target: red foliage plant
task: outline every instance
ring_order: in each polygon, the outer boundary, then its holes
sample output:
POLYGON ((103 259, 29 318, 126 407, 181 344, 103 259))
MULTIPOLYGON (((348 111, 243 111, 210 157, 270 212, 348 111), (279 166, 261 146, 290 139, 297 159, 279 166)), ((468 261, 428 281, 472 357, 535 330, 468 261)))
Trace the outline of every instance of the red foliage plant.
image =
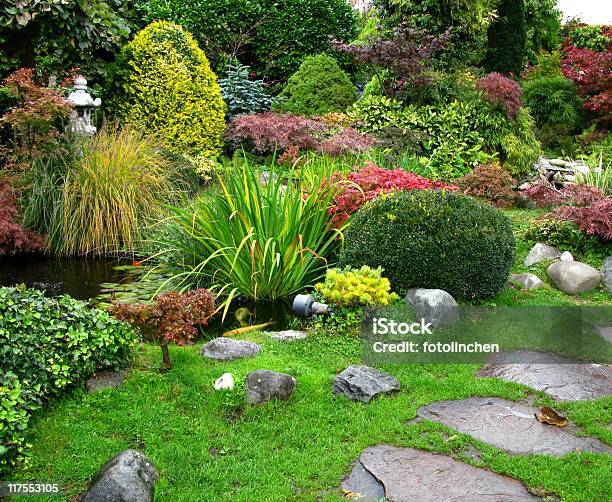
POLYGON ((205 288, 181 293, 172 291, 157 296, 151 304, 118 304, 111 306, 110 311, 118 319, 140 327, 142 335, 158 341, 162 350, 163 360, 162 369, 167 370, 173 366, 169 356, 168 344, 173 342, 179 345, 184 345, 192 342, 197 332, 196 326, 206 326, 209 319, 215 312, 215 296, 205 288))
POLYGON ((16 199, 9 181, 7 180, 0 180, 0 256, 10 254, 33 252, 44 252, 45 246, 43 238, 31 230, 25 229, 17 222, 18 212, 16 199))
POLYGON ((605 241, 612 241, 612 197, 605 197, 585 207, 563 206, 554 209, 550 215, 557 219, 571 221, 577 225, 581 231, 589 235, 597 236, 605 241))
POLYGON ((549 183, 543 182, 539 182, 521 192, 526 196, 533 200, 537 206, 541 207, 563 205, 570 205, 582 207, 591 205, 605 197, 603 192, 596 187, 584 184, 568 184, 561 189, 557 189, 549 183))
POLYGON ((457 183, 466 195, 482 198, 488 201, 492 204, 498 207, 512 207, 516 198, 513 188, 518 183, 507 171, 496 165, 480 165, 470 173, 457 180, 457 183))
POLYGON ((381 194, 393 191, 423 189, 442 189, 457 191, 458 187, 429 179, 400 169, 388 170, 380 168, 370 161, 366 161, 365 165, 358 171, 353 172, 344 178, 339 172, 323 182, 322 190, 332 189, 337 191, 329 208, 328 213, 336 227, 342 226, 347 219, 367 202, 372 200, 381 194))
POLYGON ((596 51, 586 48, 579 48, 565 43, 563 50, 562 69, 563 75, 573 81, 576 86, 577 93, 584 98, 584 107, 593 113, 602 124, 609 125, 612 121, 612 42, 605 51, 596 51))
POLYGON ((506 113, 509 119, 516 120, 521 104, 521 95, 522 93, 520 85, 515 81, 504 76, 496 72, 492 72, 478 80, 476 84, 477 89, 483 92, 485 99, 495 106, 502 108, 506 113))
POLYGON ((226 133, 226 139, 236 147, 242 146, 249 149, 258 154, 266 154, 278 151, 296 151, 296 147, 300 150, 311 150, 332 155, 362 152, 374 146, 374 141, 369 135, 357 131, 350 127, 336 127, 318 117, 308 118, 295 115, 270 112, 239 116, 231 122, 226 133))
POLYGON ((14 99, 16 104, 8 110, 0 120, 0 124, 10 127, 13 139, 11 158, 6 159, 10 162, 26 161, 44 152, 61 133, 62 125, 69 115, 71 110, 71 106, 58 90, 42 86, 35 82, 33 69, 22 68, 16 71, 4 80, 4 88, 9 96, 14 99))

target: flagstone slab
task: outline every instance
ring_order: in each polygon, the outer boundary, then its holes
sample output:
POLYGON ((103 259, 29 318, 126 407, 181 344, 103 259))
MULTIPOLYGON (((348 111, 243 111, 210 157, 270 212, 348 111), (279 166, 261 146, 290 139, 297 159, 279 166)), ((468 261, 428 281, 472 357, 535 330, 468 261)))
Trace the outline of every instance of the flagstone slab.
POLYGON ((476 375, 482 377, 493 377, 525 385, 544 392, 548 394, 555 399, 562 401, 590 400, 612 395, 612 367, 606 365, 582 363, 560 356, 546 353, 526 351, 502 352, 491 357, 488 362, 476 375))
POLYGON ((442 424, 513 454, 541 454, 559 456, 578 451, 612 453, 612 448, 604 443, 592 437, 576 437, 570 427, 561 427, 540 423, 534 416, 540 409, 523 403, 518 403, 494 397, 473 397, 467 399, 435 402, 417 409, 417 417, 442 424))
POLYGON ((472 466, 445 456, 411 448, 405 448, 386 445, 376 445, 365 449, 348 478, 343 481, 342 488, 360 495, 357 500, 370 501, 383 499, 395 502, 413 501, 426 502, 437 502, 445 500, 472 502, 515 502, 541 500, 529 493, 522 483, 514 479, 480 468, 472 466))

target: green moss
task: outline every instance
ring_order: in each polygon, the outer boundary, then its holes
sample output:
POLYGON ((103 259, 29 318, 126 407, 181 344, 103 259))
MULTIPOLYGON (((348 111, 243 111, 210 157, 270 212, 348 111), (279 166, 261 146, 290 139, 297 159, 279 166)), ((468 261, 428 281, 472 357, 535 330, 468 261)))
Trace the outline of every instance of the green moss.
POLYGON ((307 116, 320 115, 332 112, 343 112, 356 101, 357 97, 356 91, 347 73, 342 70, 335 59, 325 54, 307 57, 303 62, 297 72, 291 76, 281 95, 288 99, 282 106, 284 111, 307 116))

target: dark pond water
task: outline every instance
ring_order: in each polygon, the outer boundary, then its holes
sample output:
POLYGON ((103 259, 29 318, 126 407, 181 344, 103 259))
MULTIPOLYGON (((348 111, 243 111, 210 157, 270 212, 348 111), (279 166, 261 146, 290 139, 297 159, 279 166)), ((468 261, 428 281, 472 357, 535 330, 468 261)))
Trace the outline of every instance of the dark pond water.
MULTIPOLYGON (((155 274, 137 274, 128 262, 115 259, 93 258, 59 258, 27 255, 12 257, 0 257, 0 286, 9 286, 24 284, 29 287, 44 290, 48 296, 67 294, 79 300, 94 300, 95 305, 113 302, 140 302, 150 300, 165 277, 155 274)), ((217 333, 267 323, 273 323, 264 329, 275 330, 285 329, 291 322, 291 301, 265 302, 256 303, 238 299, 232 303, 223 321, 220 314, 211 319, 208 330, 217 333)))
POLYGON ((29 287, 45 290, 49 295, 68 294, 76 299, 86 300, 96 297, 101 291, 100 284, 108 282, 118 282, 125 278, 125 274, 112 268, 120 264, 117 259, 87 258, 60 258, 25 255, 27 256, 0 257, 0 286, 10 286, 20 284, 24 284, 29 287))

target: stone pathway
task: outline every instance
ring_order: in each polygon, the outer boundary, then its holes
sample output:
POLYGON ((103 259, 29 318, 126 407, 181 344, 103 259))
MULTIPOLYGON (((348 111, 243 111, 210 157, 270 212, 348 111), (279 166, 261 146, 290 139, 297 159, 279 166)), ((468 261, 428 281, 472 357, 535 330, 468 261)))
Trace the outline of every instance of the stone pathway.
POLYGON ((385 499, 399 502, 404 501, 437 502, 441 500, 507 502, 540 500, 528 492, 524 486, 517 480, 460 462, 446 456, 409 448, 403 448, 386 445, 378 445, 364 449, 350 476, 342 484, 342 488, 361 495, 361 501, 385 499))
POLYGON ((612 394, 612 367, 605 365, 578 363, 570 359, 547 353, 524 351, 501 352, 493 357, 489 361, 476 375, 482 377, 493 377, 525 385, 541 391, 545 392, 555 399, 565 401, 585 400, 601 398, 612 394), (526 361, 518 364, 514 361, 526 361))
POLYGON ((531 406, 494 397, 473 397, 464 400, 435 402, 420 408, 417 412, 417 417, 442 424, 513 454, 541 454, 559 456, 576 451, 612 453, 612 448, 595 438, 575 436, 568 427, 558 427, 540 423, 534 416, 540 410, 531 406))

